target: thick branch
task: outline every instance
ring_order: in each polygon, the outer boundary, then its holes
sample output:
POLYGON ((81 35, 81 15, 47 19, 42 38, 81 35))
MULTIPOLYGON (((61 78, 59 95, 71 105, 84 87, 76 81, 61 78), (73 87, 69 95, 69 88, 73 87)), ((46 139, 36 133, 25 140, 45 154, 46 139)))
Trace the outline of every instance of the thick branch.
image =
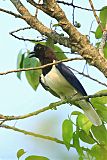
POLYGON ((23 5, 20 1, 21 0, 11 0, 11 1, 17 9, 18 11, 23 17, 28 24, 33 28, 37 30, 41 33, 44 34, 49 37, 53 37, 51 38, 60 44, 61 44, 70 48, 72 48, 73 44, 77 43, 76 44, 76 51, 80 53, 90 64, 96 66, 107 78, 107 62, 105 58, 100 55, 97 49, 91 45, 89 43, 88 39, 80 33, 77 30, 68 20, 66 17, 64 12, 63 11, 55 1, 54 4, 51 4, 52 8, 49 9, 48 6, 46 6, 42 5, 42 6, 37 4, 38 9, 39 8, 52 17, 54 17, 59 23, 62 28, 70 37, 71 38, 66 38, 61 36, 55 32, 54 32, 50 29, 43 25, 36 17, 32 16, 29 12, 23 5), (39 6, 41 7, 38 7, 39 6))
POLYGON ((70 48, 72 49, 73 46, 75 46, 75 51, 77 51, 77 49, 76 49, 78 45, 76 44, 73 45, 69 40, 69 38, 65 37, 62 36, 54 31, 53 31, 47 27, 42 24, 37 18, 37 17, 31 15, 29 12, 20 1, 21 0, 16 1, 18 0, 10 0, 14 5, 18 11, 23 17, 23 18, 30 26, 36 30, 37 30, 42 34, 48 36, 46 37, 50 37, 55 41, 60 44, 70 48))
MULTIPOLYGON (((94 46, 90 45, 88 40, 87 37, 78 32, 78 31, 68 20, 64 12, 55 1, 52 5, 52 1, 51 4, 52 8, 49 8, 47 3, 47 5, 39 5, 32 0, 28 0, 31 4, 31 1, 33 1, 33 6, 34 6, 40 9, 44 12, 46 13, 57 20, 59 24, 66 33, 70 36, 69 41, 78 44, 77 47, 77 52, 79 52, 84 58, 85 59, 92 65, 94 65, 96 67, 107 77, 107 60, 105 59, 104 58, 98 51, 94 46)), ((54 37, 53 38, 54 40, 54 37)))

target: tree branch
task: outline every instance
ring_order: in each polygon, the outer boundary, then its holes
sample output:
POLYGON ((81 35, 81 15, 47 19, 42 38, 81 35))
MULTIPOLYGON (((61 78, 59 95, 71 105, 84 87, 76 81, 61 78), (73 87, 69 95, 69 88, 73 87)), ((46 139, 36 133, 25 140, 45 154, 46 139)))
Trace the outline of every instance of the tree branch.
MULTIPOLYGON (((64 142, 63 141, 53 137, 43 135, 35 133, 28 131, 24 130, 14 127, 2 124, 3 125, 0 125, 1 128, 4 128, 12 130, 18 132, 23 133, 23 134, 32 136, 37 138, 41 138, 45 140, 49 140, 60 144, 64 144, 64 142)), ((74 147, 74 145, 72 144, 70 144, 70 147, 74 147)))
POLYGON ((98 50, 91 46, 85 36, 83 36, 79 33, 74 26, 70 24, 70 23, 67 19, 64 13, 56 3, 55 2, 55 6, 54 11, 51 11, 51 12, 47 10, 43 6, 37 5, 41 9, 45 9, 46 13, 56 18, 59 22, 63 29, 65 27, 69 32, 70 30, 70 36, 72 36, 72 41, 68 38, 67 37, 63 37, 45 26, 36 18, 29 13, 29 12, 23 5, 20 1, 21 0, 15 1, 17 0, 11 0, 11 1, 17 9, 20 14, 22 14, 21 19, 23 16, 23 18, 32 28, 36 29, 43 34, 44 34, 47 36, 51 36, 53 40, 54 40, 59 43, 70 48, 72 48, 73 45, 76 46, 76 51, 80 53, 89 63, 95 66, 100 69, 101 72, 105 74, 106 78, 107 76, 107 61, 99 54, 98 50), (75 41, 79 41, 81 38, 81 42, 75 43, 75 41), (65 20, 65 23, 61 22, 64 20, 65 20), (80 37, 82 36, 82 38, 80 37), (59 13, 61 14, 58 14, 59 13))
POLYGON ((29 12, 20 1, 21 0, 16 1, 18 0, 10 0, 16 8, 21 15, 22 15, 24 20, 33 28, 36 30, 37 30, 42 34, 48 36, 46 37, 51 37, 54 41, 60 44, 70 48, 72 49, 73 46, 73 50, 75 46, 75 51, 77 51, 77 48, 79 45, 75 43, 72 44, 72 42, 70 42, 68 37, 61 36, 61 35, 50 29, 42 24, 37 18, 37 17, 31 15, 29 12))
POLYGON ((82 72, 80 72, 77 70, 68 66, 71 70, 75 71, 79 74, 87 78, 91 79, 91 80, 96 82, 106 87, 107 87, 107 84, 100 81, 82 72))
POLYGON ((74 46, 75 46, 75 51, 80 53, 87 61, 87 62, 96 67, 107 77, 107 60, 102 57, 96 48, 89 44, 88 40, 86 37, 86 36, 81 35, 73 25, 69 22, 64 13, 57 3, 54 4, 52 10, 47 10, 49 9, 48 6, 42 6, 38 5, 42 11, 43 9, 43 11, 57 20, 64 31, 69 34, 70 38, 64 37, 58 34, 54 31, 53 31, 42 24, 37 18, 37 17, 31 15, 29 12, 20 1, 21 0, 10 0, 14 5, 20 14, 22 15, 24 20, 33 28, 37 30, 42 34, 46 35, 47 37, 51 37, 52 39, 58 43, 68 47, 71 48, 74 46))
POLYGON ((94 6, 92 0, 89 0, 90 5, 92 9, 92 10, 97 22, 99 25, 103 33, 104 30, 102 24, 101 25, 100 20, 96 13, 95 8, 94 10, 94 6))
POLYGON ((16 18, 20 18, 23 19, 23 17, 22 16, 11 11, 10 11, 0 8, 0 11, 3 12, 4 12, 13 16, 16 18))
POLYGON ((24 30, 28 29, 32 29, 32 27, 23 27, 25 28, 21 28, 11 32, 9 34, 15 38, 18 38, 16 39, 25 41, 34 42, 39 42, 45 40, 46 40, 46 38, 39 40, 31 39, 19 37, 14 34, 14 33, 24 30))
MULTIPOLYGON (((4 72, 0 72, 0 75, 4 75, 12 73, 20 72, 24 71, 37 70, 45 68, 49 66, 57 64, 62 62, 66 62, 76 60, 85 60, 82 58, 69 58, 71 59, 66 59, 51 63, 37 67, 31 68, 25 68, 13 70, 6 71, 4 72)), ((107 84, 100 81, 90 76, 85 74, 86 73, 80 72, 77 70, 68 66, 71 70, 75 71, 79 74, 84 76, 100 84, 107 87, 107 84)))
POLYGON ((43 108, 38 110, 24 115, 16 116, 5 116, 1 115, 1 118, 4 119, 5 119, 5 121, 15 120, 28 118, 29 117, 35 116, 46 111, 47 111, 51 109, 55 109, 54 108, 59 106, 64 103, 67 103, 63 101, 59 101, 57 102, 52 103, 48 106, 44 107, 43 108))
MULTIPOLYGON (((16 132, 18 132, 22 133, 26 135, 32 136, 36 138, 40 138, 46 140, 52 141, 57 143, 62 144, 64 145, 64 141, 57 139, 59 138, 50 137, 52 136, 47 136, 39 134, 24 130, 14 127, 7 125, 1 124, 3 125, 0 125, 1 128, 4 128, 12 130, 16 132)), ((87 151, 87 148, 83 147, 81 148, 85 151, 87 151)), ((70 147, 76 148, 75 147, 73 144, 70 144, 70 147)))
MULTIPOLYGON (((45 13, 49 15, 57 20, 59 24, 66 33, 70 36, 69 41, 69 42, 73 43, 72 42, 76 43, 76 48, 77 46, 76 51, 81 54, 80 55, 86 59, 88 63, 95 66, 96 67, 107 77, 107 60, 101 55, 100 54, 96 48, 94 46, 90 45, 88 40, 87 37, 78 32, 76 28, 70 23, 65 15, 64 11, 62 10, 56 2, 55 1, 53 5, 51 1, 51 5, 55 7, 52 8, 49 8, 48 5, 40 5, 34 2, 33 0, 28 0, 28 2, 29 2, 33 1, 33 6, 37 7, 37 8, 42 10, 45 13)), ((54 40, 54 36, 52 36, 53 41, 54 40)), ((68 42, 67 45, 68 47, 68 42)), ((48 34, 47 36, 49 36, 48 34)))
MULTIPOLYGON (((72 3, 62 1, 58 0, 57 1, 57 3, 60 3, 65 5, 72 6, 72 7, 84 10, 89 11, 94 11, 92 9, 86 8, 76 5, 75 5, 72 3)), ((101 11, 101 9, 95 9, 95 11, 101 11)))
POLYGON ((49 66, 57 64, 62 62, 66 62, 74 60, 85 60, 82 58, 70 58, 68 59, 69 58, 62 60, 51 63, 37 67, 31 68, 25 68, 13 70, 5 71, 7 72, 0 72, 0 75, 4 75, 15 72, 27 71, 32 70, 37 70, 45 68, 49 66))
POLYGON ((0 115, 0 118, 5 121, 15 120, 24 119, 29 117, 36 116, 41 113, 42 113, 51 109, 53 109, 63 104, 69 103, 74 104, 75 104, 76 101, 79 101, 85 99, 93 98, 107 96, 107 93, 100 93, 92 95, 84 96, 77 98, 73 97, 72 99, 72 97, 68 99, 62 100, 61 100, 57 102, 52 103, 48 106, 38 110, 24 115, 16 116, 8 116, 0 115))

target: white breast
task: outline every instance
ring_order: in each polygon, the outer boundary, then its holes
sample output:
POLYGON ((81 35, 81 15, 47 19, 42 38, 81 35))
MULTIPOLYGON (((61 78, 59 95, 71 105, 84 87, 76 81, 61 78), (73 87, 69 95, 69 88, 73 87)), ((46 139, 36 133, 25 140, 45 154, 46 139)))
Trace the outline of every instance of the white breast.
POLYGON ((44 77, 42 75, 42 80, 43 80, 46 86, 48 86, 54 91, 61 97, 61 99, 63 98, 72 96, 76 94, 77 92, 70 84, 61 74, 57 68, 55 66, 54 64, 50 72, 44 77))

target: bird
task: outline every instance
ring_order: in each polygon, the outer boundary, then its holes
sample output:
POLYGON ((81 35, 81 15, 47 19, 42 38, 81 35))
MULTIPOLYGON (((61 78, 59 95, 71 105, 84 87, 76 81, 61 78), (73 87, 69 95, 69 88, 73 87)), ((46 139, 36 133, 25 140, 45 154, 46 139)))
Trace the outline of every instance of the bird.
MULTIPOLYGON (((50 93, 59 98, 62 100, 64 100, 68 98, 71 98, 71 100, 74 98, 79 98, 83 96, 87 96, 87 94, 84 88, 80 82, 74 74, 70 69, 70 68, 63 63, 62 62, 57 64, 56 64, 48 66, 49 67, 42 68, 42 73, 40 76, 40 82, 44 89, 48 91, 50 91, 50 93)), ((33 51, 29 53, 29 58, 35 57, 38 58, 42 66, 50 63, 57 62, 58 60, 55 53, 53 49, 45 45, 39 43, 34 46, 34 50, 33 51)), ((102 125, 102 122, 99 116, 95 110, 93 106, 90 101, 85 99, 81 99, 81 100, 75 102, 75 105, 82 109, 87 118, 91 121, 93 125, 98 126, 102 125)))

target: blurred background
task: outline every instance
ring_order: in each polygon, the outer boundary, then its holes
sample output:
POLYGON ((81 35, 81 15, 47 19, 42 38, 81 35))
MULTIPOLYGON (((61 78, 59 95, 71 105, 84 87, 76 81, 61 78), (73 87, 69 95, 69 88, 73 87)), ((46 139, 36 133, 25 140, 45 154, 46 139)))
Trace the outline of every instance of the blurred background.
MULTIPOLYGON (((23 72, 22 75, 22 80, 18 79, 15 73, 0 76, 0 114, 7 115, 21 115, 29 113, 49 105, 52 102, 58 101, 58 99, 47 92, 39 85, 37 91, 35 92, 28 83, 23 72)), ((20 133, 0 128, 0 160, 17 160, 16 154, 19 149, 22 148, 27 152, 26 156, 31 155, 31 154, 45 156, 52 160, 71 160, 71 156, 74 160, 78 159, 76 152, 72 147, 68 152, 65 146, 57 143, 24 135, 20 133)), ((21 41, 13 37, 8 33, 19 28, 26 27, 27 25, 24 21, 13 17, 7 14, 0 12, 0 72, 9 70, 16 69, 17 56, 21 48, 24 53, 28 49, 33 50, 34 45, 33 43, 21 41)), ((52 136, 57 138, 62 139, 62 124, 63 120, 67 118, 73 110, 79 110, 77 107, 73 106, 72 107, 66 104, 66 105, 61 106, 56 110, 51 110, 40 114, 40 115, 21 120, 9 122, 7 124, 17 127, 40 134, 52 136)), ((91 24, 94 19, 93 13, 85 10, 75 9, 75 20, 82 24, 79 30, 82 34, 87 35, 89 34, 91 24)), ((86 78, 76 74, 86 90, 89 95, 101 90, 106 88, 86 78)), ((27 30, 18 33, 17 35, 21 37, 33 39, 37 39, 37 36, 42 37, 37 31, 33 30, 27 30)), ((94 67, 88 66, 88 72, 90 76, 100 80, 104 83, 106 81, 103 75, 94 67), (102 79, 99 78, 102 77, 102 79)), ((50 26, 50 23, 54 24, 58 23, 53 19, 39 11, 38 14, 38 18, 46 25, 50 26)), ((16 12, 16 10, 10 1, 0 1, 0 8, 2 8, 16 12)), ((83 72, 84 64, 86 63, 80 62, 70 62, 66 64, 83 72)), ((72 22, 72 8, 65 5, 60 5, 65 11, 68 19, 72 22)), ((100 9, 107 4, 107 1, 98 0, 93 0, 94 6, 96 9, 100 9)), ((90 8, 88 1, 76 0, 75 5, 81 6, 86 8, 90 8)), ((22 1, 27 7, 33 15, 35 12, 35 8, 31 7, 31 5, 24 0, 22 1)), ((94 36, 93 33, 90 33, 91 43, 95 44, 94 36)), ((94 21, 92 26, 92 30, 95 31, 97 25, 95 21, 94 21)), ((66 52, 70 52, 70 49, 60 46, 66 52)), ((70 54, 67 54, 68 57, 74 57, 70 54)), ((24 156, 20 159, 23 160, 24 156)), ((82 144, 86 146, 88 144, 82 144)), ((64 2, 69 2, 68 0, 64 2)), ((75 116, 74 119, 75 122, 75 116)))

